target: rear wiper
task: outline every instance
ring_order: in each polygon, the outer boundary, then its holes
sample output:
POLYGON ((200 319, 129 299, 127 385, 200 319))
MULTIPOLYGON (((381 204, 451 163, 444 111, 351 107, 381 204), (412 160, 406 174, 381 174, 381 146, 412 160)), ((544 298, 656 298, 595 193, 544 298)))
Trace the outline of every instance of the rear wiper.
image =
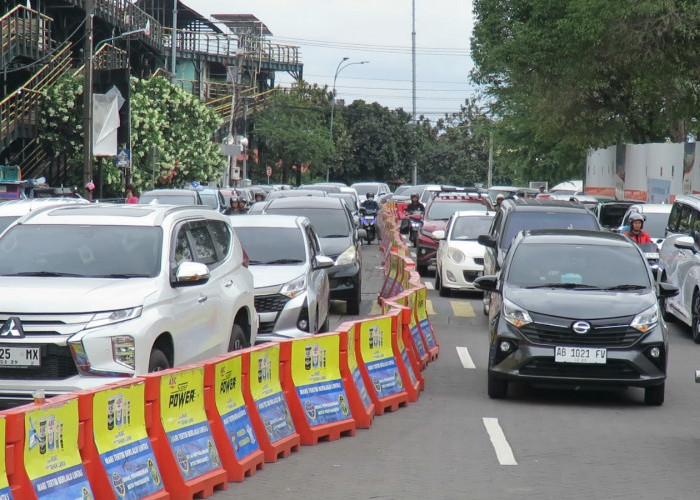
POLYGON ((633 290, 646 289, 647 287, 642 285, 632 284, 619 284, 621 285, 617 285, 609 287, 604 288, 604 290, 633 290))
POLYGON ((301 263, 304 261, 297 259, 293 259, 285 258, 283 259, 279 259, 266 262, 264 263, 269 265, 274 264, 286 264, 301 263))
POLYGON ((541 288, 554 288, 577 289, 599 289, 601 288, 593 285, 574 283, 568 283, 554 282, 548 283, 528 286, 524 288, 530 289, 541 288))

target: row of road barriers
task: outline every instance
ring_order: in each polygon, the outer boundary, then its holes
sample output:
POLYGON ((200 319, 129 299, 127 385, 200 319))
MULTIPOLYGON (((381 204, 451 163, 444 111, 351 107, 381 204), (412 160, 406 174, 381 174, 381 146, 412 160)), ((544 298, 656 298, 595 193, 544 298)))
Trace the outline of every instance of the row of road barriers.
POLYGON ((425 310, 425 291, 398 231, 394 207, 388 203, 380 213, 381 246, 386 279, 378 300, 384 311, 378 316, 344 323, 331 333, 259 345, 199 363, 137 377, 96 389, 57 397, 0 412, 0 499, 188 499, 206 497, 262 470, 265 463, 278 461, 305 446, 356 434, 356 428, 369 429, 375 416, 397 410, 417 400, 426 383, 421 372, 438 356, 439 348, 425 310))

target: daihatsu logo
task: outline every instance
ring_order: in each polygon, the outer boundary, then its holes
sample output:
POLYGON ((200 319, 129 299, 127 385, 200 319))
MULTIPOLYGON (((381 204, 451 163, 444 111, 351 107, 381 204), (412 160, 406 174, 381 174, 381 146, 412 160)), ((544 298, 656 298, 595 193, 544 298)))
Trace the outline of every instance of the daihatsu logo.
POLYGON ((582 321, 577 321, 573 323, 572 328, 573 329, 575 333, 579 334, 584 335, 590 332, 591 328, 591 326, 588 322, 582 321))
POLYGON ((20 321, 18 317, 10 317, 4 324, 0 330, 0 337, 24 338, 25 335, 20 321))

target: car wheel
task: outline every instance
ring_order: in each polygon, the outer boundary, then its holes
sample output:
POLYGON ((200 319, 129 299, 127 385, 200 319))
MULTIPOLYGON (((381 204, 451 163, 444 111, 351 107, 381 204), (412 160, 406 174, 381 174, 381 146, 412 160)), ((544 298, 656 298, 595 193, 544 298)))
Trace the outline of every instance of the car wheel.
POLYGON ((645 388, 645 404, 651 406, 658 406, 662 405, 664 401, 665 387, 665 383, 662 384, 645 388))
POLYGON ((492 399, 504 399, 507 397, 508 381, 496 378, 493 374, 489 372, 488 375, 488 396, 492 399))
MULTIPOLYGON (((439 296, 442 297, 450 297, 451 295, 451 290, 448 288, 443 285, 445 284, 441 284, 441 286, 439 290, 439 296)), ((436 276, 438 274, 437 270, 436 272, 436 276)))
MULTIPOLYGON (((320 327, 318 331, 318 333, 325 333, 329 331, 329 315, 327 314, 324 322, 320 327)), ((318 310, 317 312, 317 318, 318 316, 318 310)))
POLYGON ((248 342, 246 338, 245 333, 240 325, 234 324, 232 328, 228 349, 229 353, 230 352, 238 350, 248 347, 248 342))
POLYGON ((442 285, 441 284, 440 274, 441 274, 438 268, 436 268, 435 281, 434 286, 435 290, 440 291, 442 285))
POLYGON ((149 360, 148 373, 166 370, 172 367, 169 362, 166 355, 161 350, 157 348, 153 348, 150 354, 149 360))
POLYGON ((425 276, 428 272, 428 266, 420 264, 416 264, 416 269, 420 276, 425 276))
POLYGON ((700 343, 700 293, 696 292, 693 297, 692 308, 692 338, 695 343, 700 343))
POLYGON ((356 296, 346 301, 346 313, 349 315, 359 315, 360 311, 361 293, 361 289, 358 283, 357 289, 356 296))

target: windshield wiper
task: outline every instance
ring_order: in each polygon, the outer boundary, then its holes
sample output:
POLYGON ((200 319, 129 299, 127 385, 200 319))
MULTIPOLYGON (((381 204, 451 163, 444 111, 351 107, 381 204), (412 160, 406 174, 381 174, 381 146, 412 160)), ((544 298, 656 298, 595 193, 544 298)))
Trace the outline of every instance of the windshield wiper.
POLYGON ((346 237, 349 235, 345 234, 330 234, 332 235, 327 235, 321 236, 324 238, 339 238, 346 237))
POLYGON ((282 258, 284 259, 279 259, 266 262, 264 264, 270 265, 275 264, 285 264, 302 263, 303 261, 298 259, 282 258))
POLYGON ((647 287, 643 285, 631 284, 619 284, 621 285, 617 285, 609 287, 604 288, 604 290, 633 290, 646 289, 647 287))
POLYGON ((3 274, 3 276, 20 276, 43 277, 86 277, 82 274, 68 273, 57 272, 43 271, 26 271, 22 272, 7 274, 3 274))
POLYGON ((528 286, 524 287, 528 289, 543 288, 554 288, 577 289, 600 289, 600 287, 592 285, 575 283, 568 283, 554 282, 550 283, 528 286))
POLYGON ((92 276, 90 277, 101 278, 124 278, 122 279, 130 278, 149 277, 149 275, 140 273, 141 274, 117 273, 111 273, 113 274, 98 275, 92 276))

